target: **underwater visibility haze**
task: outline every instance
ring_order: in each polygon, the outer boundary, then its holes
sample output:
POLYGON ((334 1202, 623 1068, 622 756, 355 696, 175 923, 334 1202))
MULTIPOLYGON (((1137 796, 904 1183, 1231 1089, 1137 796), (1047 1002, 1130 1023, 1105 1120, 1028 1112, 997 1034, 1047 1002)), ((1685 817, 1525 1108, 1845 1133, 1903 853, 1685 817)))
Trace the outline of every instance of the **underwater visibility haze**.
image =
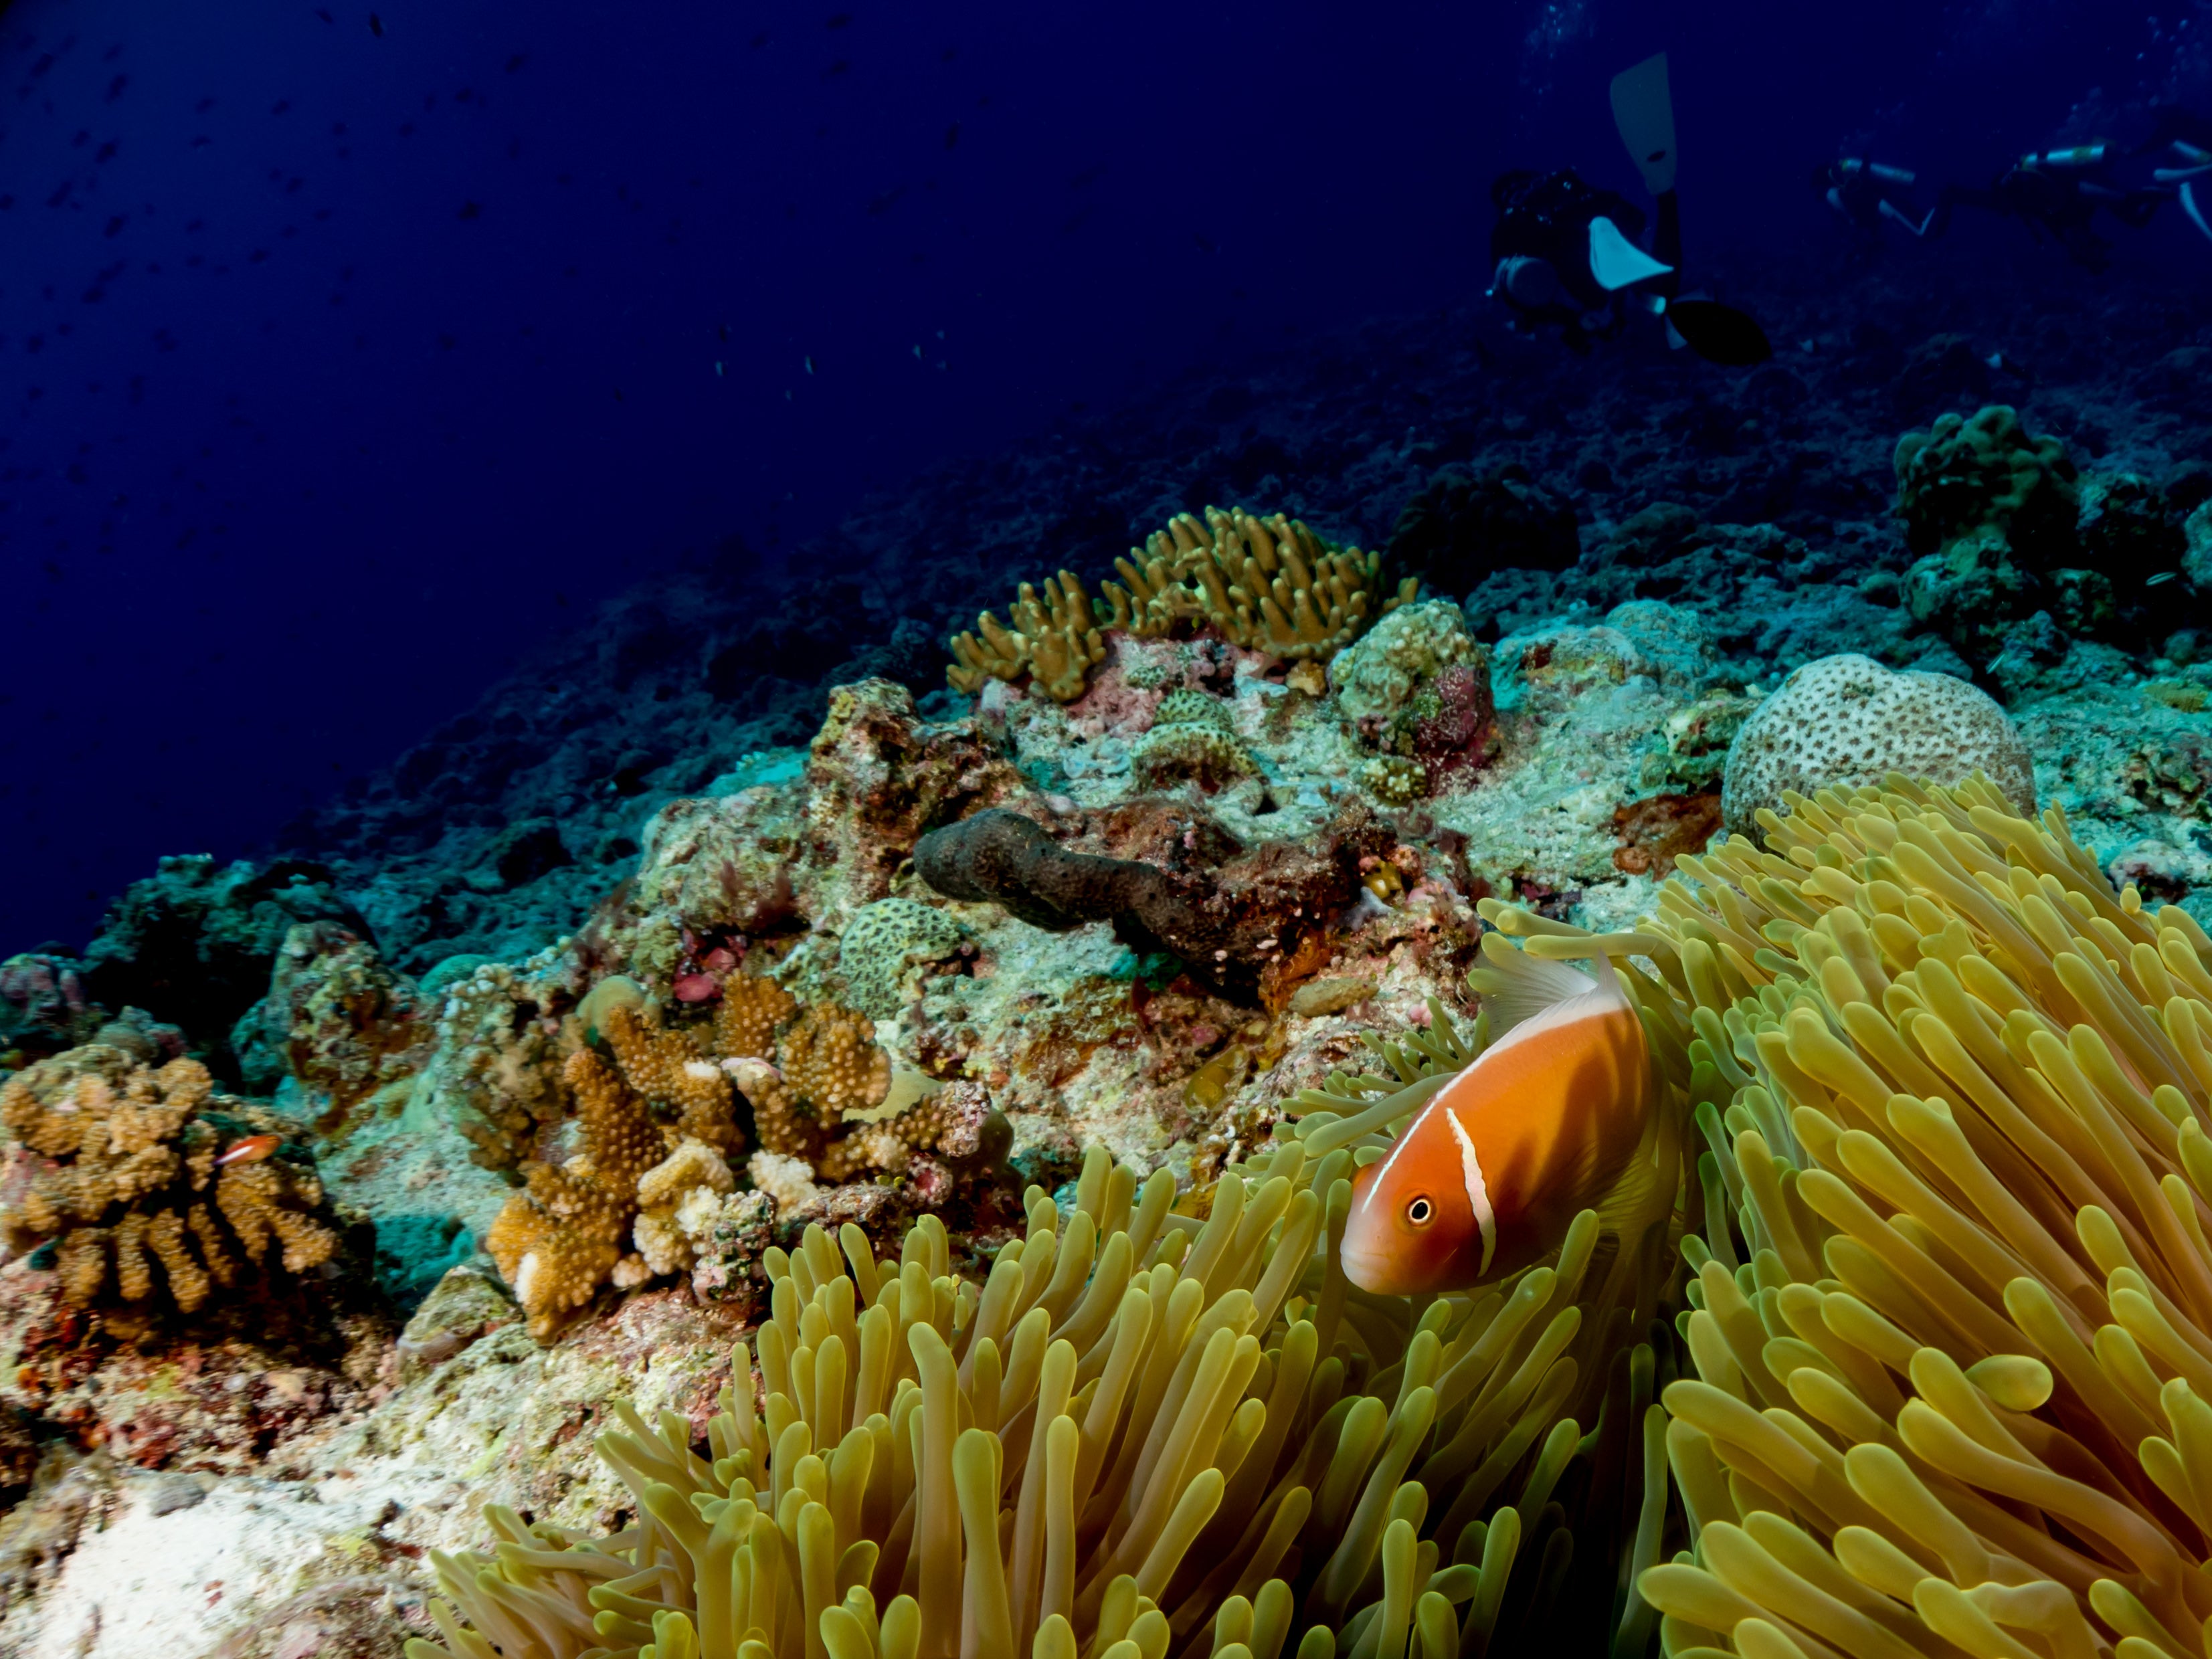
POLYGON ((1976 0, 1820 12, 1768 3, 662 8, 12 0, 0 7, 0 1644, 8 1659, 2185 1659, 2212 1644, 2212 8, 1976 0))

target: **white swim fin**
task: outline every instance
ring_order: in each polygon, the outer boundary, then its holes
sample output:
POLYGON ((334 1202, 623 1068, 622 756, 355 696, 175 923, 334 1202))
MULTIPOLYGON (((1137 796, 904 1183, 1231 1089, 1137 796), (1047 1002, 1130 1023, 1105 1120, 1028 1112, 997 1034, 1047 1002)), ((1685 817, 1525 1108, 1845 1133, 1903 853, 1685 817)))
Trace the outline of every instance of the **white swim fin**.
POLYGON ((1610 293, 1655 276, 1668 274, 1674 268, 1658 261, 1632 243, 1609 219, 1600 215, 1589 222, 1589 267, 1595 281, 1610 293))
POLYGON ((2179 199, 2188 217, 2208 239, 2212 239, 2212 224, 2209 224, 2194 196, 2191 181, 2185 181, 2179 186, 2179 199))
POLYGON ((1648 189, 1656 196, 1674 189, 1676 161, 1675 136, 1666 55, 1663 52, 1618 74, 1611 82, 1611 100, 1618 130, 1627 149, 1638 165, 1648 189))

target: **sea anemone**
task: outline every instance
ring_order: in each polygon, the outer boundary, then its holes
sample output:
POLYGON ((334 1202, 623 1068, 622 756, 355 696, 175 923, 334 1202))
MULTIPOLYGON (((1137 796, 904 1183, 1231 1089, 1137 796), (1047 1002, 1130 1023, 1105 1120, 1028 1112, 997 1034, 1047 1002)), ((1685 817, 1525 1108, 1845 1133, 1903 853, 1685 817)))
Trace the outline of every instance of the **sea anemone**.
POLYGON ((1655 924, 1675 938, 1690 993, 1704 1233, 1682 1241, 1694 1273, 1680 1328, 1697 1374, 1665 1389, 1666 1444, 1692 1547, 1640 1575, 1668 1653, 1810 1659, 1923 1654, 2138 1659, 2198 1653, 2212 1603, 2212 939, 2180 908, 2147 913, 2132 887, 2116 894, 2055 809, 2025 820, 1983 779, 1944 790, 1890 778, 1881 787, 1791 798, 1787 816, 1761 815, 1768 851, 1741 837, 1680 864, 1655 924))

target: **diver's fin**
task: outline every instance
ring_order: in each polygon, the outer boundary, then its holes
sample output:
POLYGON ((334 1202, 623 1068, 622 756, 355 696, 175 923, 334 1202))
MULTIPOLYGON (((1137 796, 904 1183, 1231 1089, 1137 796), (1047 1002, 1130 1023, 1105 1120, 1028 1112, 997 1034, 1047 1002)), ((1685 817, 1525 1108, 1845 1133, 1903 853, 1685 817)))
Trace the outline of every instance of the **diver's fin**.
POLYGON ((1616 997, 1624 995, 1607 963, 1599 963, 1603 978, 1598 981, 1562 963, 1533 956, 1506 943, 1504 934, 1492 933, 1485 936, 1481 951, 1482 964, 1469 973, 1469 985, 1480 994, 1491 1041, 1495 1042, 1517 1026, 1571 999, 1609 988, 1616 997))
POLYGON ((1618 130, 1626 148, 1638 167, 1647 187, 1655 197, 1674 188, 1676 162, 1674 125, 1668 82, 1667 55, 1662 52, 1616 75, 1611 83, 1611 100, 1618 130))
POLYGON ((1670 325, 1701 358, 1726 367, 1749 367, 1766 361, 1772 356, 1771 346, 1757 323, 1745 313, 1711 300, 1676 300, 1665 313, 1670 325))
POLYGON ((2191 181, 2185 181, 2179 186, 2179 199, 2187 216, 2208 239, 2212 239, 2212 224, 2209 224, 2194 196, 2191 181))
POLYGON ((1879 202, 1878 210, 1881 216, 1900 225, 1917 238, 1923 238, 1935 216, 1933 208, 1917 222, 1886 198, 1879 202))
POLYGON ((1601 215, 1590 220, 1589 258, 1592 276, 1609 293, 1671 271, 1674 268, 1656 259, 1630 241, 1610 219, 1601 215))

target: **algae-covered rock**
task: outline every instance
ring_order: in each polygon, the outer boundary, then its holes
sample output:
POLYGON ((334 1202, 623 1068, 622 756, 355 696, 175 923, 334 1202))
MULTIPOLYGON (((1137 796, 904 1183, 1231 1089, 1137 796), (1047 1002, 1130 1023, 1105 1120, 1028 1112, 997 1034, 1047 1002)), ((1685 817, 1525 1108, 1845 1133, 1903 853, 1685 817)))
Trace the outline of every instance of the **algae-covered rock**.
POLYGON ((1951 785, 1980 770, 2025 814, 2035 809, 2032 758, 2018 731, 1996 701, 1964 680, 1914 671, 1893 672, 1862 655, 1848 653, 1820 659, 1798 669, 1743 725, 1729 752, 1723 773, 1723 823, 1729 832, 1758 836, 1757 813, 1763 809, 1785 812, 1784 793, 1875 783, 1893 771, 1951 785))

